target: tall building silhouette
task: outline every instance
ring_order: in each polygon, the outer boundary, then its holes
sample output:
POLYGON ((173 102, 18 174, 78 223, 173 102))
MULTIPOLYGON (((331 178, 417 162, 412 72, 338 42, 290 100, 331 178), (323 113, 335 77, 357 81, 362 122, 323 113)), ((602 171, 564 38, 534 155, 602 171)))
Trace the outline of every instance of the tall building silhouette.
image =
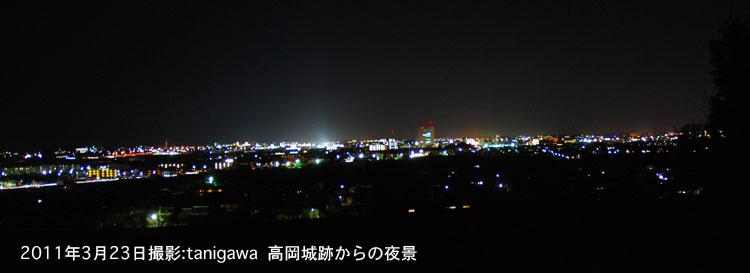
POLYGON ((434 131, 434 127, 431 120, 426 126, 421 126, 419 130, 418 141, 422 142, 425 145, 432 145, 434 142, 435 135, 434 131))

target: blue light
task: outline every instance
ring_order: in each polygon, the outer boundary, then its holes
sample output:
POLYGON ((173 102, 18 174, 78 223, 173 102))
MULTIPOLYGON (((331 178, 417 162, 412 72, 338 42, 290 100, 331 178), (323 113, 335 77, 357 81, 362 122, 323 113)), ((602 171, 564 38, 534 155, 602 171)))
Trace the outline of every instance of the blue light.
POLYGON ((445 185, 445 187, 444 187, 446 190, 449 189, 449 185, 445 185))
POLYGON ((503 188, 504 184, 503 186, 503 183, 500 183, 499 186, 499 188, 503 188))
POLYGON ((479 181, 478 184, 479 185, 483 185, 483 181, 479 181))

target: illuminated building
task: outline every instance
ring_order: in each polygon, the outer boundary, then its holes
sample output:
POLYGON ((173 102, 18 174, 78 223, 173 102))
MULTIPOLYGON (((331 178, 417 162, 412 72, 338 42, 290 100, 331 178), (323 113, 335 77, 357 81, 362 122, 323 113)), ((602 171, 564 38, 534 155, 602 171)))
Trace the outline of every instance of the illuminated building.
POLYGON ((389 139, 388 142, 388 149, 394 149, 394 150, 399 148, 399 142, 395 139, 389 139))
POLYGON ((385 145, 381 143, 377 143, 369 145, 369 150, 372 151, 384 151, 388 149, 388 146, 385 145))
POLYGON ((89 177, 94 177, 109 178, 113 178, 119 176, 118 171, 114 170, 90 170, 89 173, 89 177))
POLYGON ((425 145, 432 145, 435 137, 434 132, 434 126, 432 125, 432 121, 429 121, 429 124, 426 126, 421 126, 419 132, 418 141, 422 142, 425 145))

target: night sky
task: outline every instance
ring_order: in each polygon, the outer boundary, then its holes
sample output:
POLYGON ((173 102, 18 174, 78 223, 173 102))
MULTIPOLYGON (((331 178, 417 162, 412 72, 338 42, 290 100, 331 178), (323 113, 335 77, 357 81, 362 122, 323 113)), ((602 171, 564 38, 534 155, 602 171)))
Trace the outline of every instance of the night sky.
POLYGON ((213 1, 174 4, 135 3, 131 1, 42 4, 30 1, 7 5, 3 10, 4 71, 0 149, 43 148, 90 145, 159 145, 167 138, 174 144, 200 144, 242 141, 323 141, 389 137, 392 129, 398 138, 416 138, 418 126, 433 120, 437 137, 534 134, 658 132, 672 130, 692 120, 703 121, 705 99, 716 91, 709 76, 709 41, 716 33, 728 10, 728 1, 490 1, 486 2, 384 1, 321 1, 217 3, 213 1))

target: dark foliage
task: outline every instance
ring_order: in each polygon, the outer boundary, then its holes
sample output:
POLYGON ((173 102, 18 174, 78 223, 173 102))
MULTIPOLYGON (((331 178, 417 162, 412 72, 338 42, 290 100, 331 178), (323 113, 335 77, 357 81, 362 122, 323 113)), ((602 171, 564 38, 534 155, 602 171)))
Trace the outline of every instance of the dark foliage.
POLYGON ((710 45, 711 51, 711 60, 713 80, 719 92, 710 100, 709 128, 715 132, 723 131, 731 143, 735 143, 739 137, 743 135, 746 130, 741 119, 748 115, 746 105, 748 92, 750 92, 750 17, 746 14, 741 16, 730 15, 719 31, 718 37, 712 40, 710 45))

